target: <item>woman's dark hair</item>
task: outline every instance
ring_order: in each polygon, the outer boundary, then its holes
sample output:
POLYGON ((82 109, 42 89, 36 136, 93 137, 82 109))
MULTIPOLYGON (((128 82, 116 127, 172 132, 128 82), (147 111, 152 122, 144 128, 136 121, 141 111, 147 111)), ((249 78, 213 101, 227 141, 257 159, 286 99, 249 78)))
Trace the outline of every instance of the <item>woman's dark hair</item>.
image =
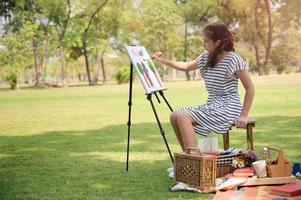
POLYGON ((206 68, 212 68, 216 65, 217 61, 217 56, 225 51, 235 51, 234 46, 234 41, 232 33, 229 30, 225 24, 217 22, 208 25, 204 27, 203 32, 207 38, 211 39, 215 42, 220 39, 221 43, 218 47, 215 48, 213 52, 209 54, 207 63, 206 64, 206 68))

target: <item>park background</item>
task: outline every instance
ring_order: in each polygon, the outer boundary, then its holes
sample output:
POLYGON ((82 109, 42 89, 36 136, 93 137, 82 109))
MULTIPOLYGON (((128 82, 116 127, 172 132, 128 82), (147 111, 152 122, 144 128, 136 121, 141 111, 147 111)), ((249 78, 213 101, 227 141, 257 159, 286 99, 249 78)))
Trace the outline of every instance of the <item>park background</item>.
MULTIPOLYGON (((254 131, 254 145, 257 152, 265 145, 282 148, 291 162, 300 162, 301 114, 301 34, 300 30, 301 16, 301 2, 297 0, 258 0, 254 1, 226 0, 171 1, 147 0, 140 1, 120 0, 97 1, 93 0, 56 0, 52 1, 38 0, 2 0, 0 10, 0 199, 211 199, 213 195, 203 195, 185 192, 174 193, 167 190, 173 182, 167 177, 166 169, 172 165, 151 109, 139 81, 135 79, 133 91, 133 107, 130 164, 129 172, 125 172, 128 105, 128 85, 129 75, 129 60, 125 53, 124 44, 141 44, 151 53, 160 49, 169 58, 182 61, 194 59, 204 50, 201 35, 202 26, 218 20, 227 24, 235 36, 236 50, 247 62, 256 88, 254 103, 250 115, 256 117, 257 121, 254 131)), ((181 73, 155 63, 168 90, 164 93, 174 109, 205 102, 207 97, 203 81, 197 72, 181 73)), ((177 153, 180 149, 169 123, 169 109, 164 105, 155 103, 172 151, 177 153)), ((238 147, 246 147, 245 131, 233 129, 230 138, 230 145, 238 147)), ((240 93, 243 98, 243 89, 240 84, 240 93)))

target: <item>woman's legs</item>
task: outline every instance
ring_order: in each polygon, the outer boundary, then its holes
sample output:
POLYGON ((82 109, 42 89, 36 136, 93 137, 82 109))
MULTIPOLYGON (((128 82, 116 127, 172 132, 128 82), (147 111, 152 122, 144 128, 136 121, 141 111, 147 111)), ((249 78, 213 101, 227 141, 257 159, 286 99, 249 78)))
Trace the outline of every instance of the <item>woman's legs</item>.
POLYGON ((182 151, 185 151, 185 148, 183 143, 182 136, 180 130, 178 126, 178 120, 177 122, 179 112, 175 111, 176 112, 172 112, 170 116, 170 121, 172 126, 177 138, 180 145, 182 149, 182 151))
POLYGON ((181 112, 178 116, 178 126, 181 133, 183 142, 186 151, 187 146, 188 147, 197 147, 196 138, 195 132, 194 131, 193 124, 196 124, 196 121, 190 117, 190 115, 185 112, 181 112))
POLYGON ((173 112, 170 117, 170 120, 175 133, 179 142, 181 146, 183 151, 185 151, 187 147, 195 147, 197 146, 196 141, 196 136, 194 131, 193 124, 194 124, 198 123, 193 119, 190 116, 190 115, 185 112, 173 112))

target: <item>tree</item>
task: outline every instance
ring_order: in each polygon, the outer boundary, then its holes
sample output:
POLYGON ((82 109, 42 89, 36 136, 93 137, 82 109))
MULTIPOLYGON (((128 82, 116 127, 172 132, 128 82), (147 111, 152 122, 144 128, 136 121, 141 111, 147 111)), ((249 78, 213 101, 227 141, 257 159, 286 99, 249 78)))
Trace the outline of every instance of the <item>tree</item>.
POLYGON ((105 6, 108 1, 109 0, 105 0, 100 4, 99 4, 89 17, 89 20, 87 25, 82 34, 82 42, 84 54, 85 60, 85 62, 87 73, 89 84, 90 85, 94 85, 91 78, 89 66, 89 61, 87 48, 88 42, 87 44, 89 30, 92 24, 92 22, 96 16, 99 11, 105 6))
POLYGON ((255 52, 256 61, 258 69, 259 75, 267 75, 269 72, 267 66, 270 56, 271 47, 273 40, 272 36, 273 30, 271 11, 270 6, 271 2, 267 0, 259 0, 247 2, 248 1, 230 0, 219 0, 219 5, 222 12, 219 12, 219 17, 224 19, 231 27, 237 31, 237 35, 245 42, 251 44, 255 52))
POLYGON ((45 87, 42 74, 44 74, 42 70, 45 60, 45 56, 47 53, 47 48, 43 45, 49 45, 48 41, 49 37, 48 33, 50 29, 49 25, 49 21, 43 14, 41 5, 44 5, 42 0, 38 2, 33 0, 21 0, 19 1, 15 1, 12 5, 11 10, 13 14, 13 18, 7 27, 8 32, 15 32, 22 28, 25 22, 30 22, 31 24, 35 24, 37 28, 34 29, 34 33, 32 36, 32 43, 31 48, 32 46, 34 65, 35 73, 35 77, 36 81, 35 86, 41 88, 45 87))
POLYGON ((7 21, 11 21, 12 17, 12 11, 15 6, 15 1, 7 0, 1 0, 0 5, 0 16, 3 16, 6 22, 7 21))
POLYGON ((120 20, 122 16, 123 10, 124 0, 114 0, 107 3, 106 7, 103 8, 101 13, 100 13, 94 18, 93 23, 94 26, 91 28, 91 32, 93 35, 91 42, 93 43, 93 47, 92 51, 95 56, 95 64, 93 80, 92 79, 93 84, 97 84, 100 72, 100 68, 102 72, 102 82, 105 83, 107 78, 106 79, 106 74, 104 62, 104 54, 113 49, 110 47, 109 40, 112 39, 116 39, 120 25, 120 20))
MULTIPOLYGON (((188 34, 189 25, 191 27, 196 26, 201 27, 199 26, 205 23, 209 21, 207 20, 209 19, 215 15, 216 15, 216 12, 214 8, 216 7, 216 2, 212 1, 204 0, 199 1, 193 0, 175 0, 176 5, 178 5, 179 13, 182 19, 185 29, 184 27, 183 56, 183 60, 187 62, 189 51, 194 53, 194 50, 190 50, 188 49, 193 48, 195 43, 200 45, 200 40, 199 37, 194 37, 197 36, 195 35, 200 36, 200 31, 198 30, 196 34, 192 32, 193 28, 190 28, 190 33, 188 34)), ((186 79, 190 81, 190 76, 189 72, 186 72, 186 79)), ((197 47, 198 50, 200 46, 197 47)))
POLYGON ((67 30, 68 25, 70 20, 71 10, 70 0, 59 0, 55 1, 51 1, 43 2, 46 4, 42 5, 42 6, 46 17, 52 22, 57 36, 57 44, 55 47, 59 52, 59 56, 61 64, 61 78, 62 86, 66 86, 65 75, 66 77, 65 62, 65 55, 64 51, 66 44, 65 38, 67 30))
MULTIPOLYGON (((301 6, 300 2, 296 1, 284 0, 279 0, 275 6, 275 13, 273 16, 277 22, 277 26, 275 26, 275 44, 273 44, 272 57, 272 61, 276 68, 278 73, 282 73, 283 70, 290 71, 289 67, 297 66, 301 66, 301 48, 299 44, 301 43, 301 35, 300 31, 301 19, 301 6)), ((301 71, 301 67, 299 67, 299 71, 301 71)))
POLYGON ((301 48, 299 44, 301 43, 301 34, 299 31, 297 21, 293 20, 287 21, 286 15, 281 11, 274 15, 275 21, 277 19, 278 25, 275 29, 275 41, 271 53, 271 60, 275 67, 276 71, 280 74, 285 71, 286 72, 290 72, 290 66, 300 66, 301 62, 301 48))
POLYGON ((276 11, 280 14, 281 18, 280 18, 283 23, 287 23, 292 24, 289 22, 293 22, 293 24, 300 27, 301 23, 301 6, 300 1, 296 0, 277 0, 279 1, 275 1, 275 3, 276 11))
MULTIPOLYGON (((167 53, 172 57, 172 53, 174 49, 178 49, 181 41, 174 41, 174 43, 169 42, 174 38, 178 38, 177 27, 181 17, 177 14, 176 5, 171 1, 166 1, 154 0, 156 1, 148 0, 144 0, 140 5, 140 9, 138 9, 139 17, 136 19, 137 25, 135 32, 136 39, 142 44, 147 47, 149 52, 161 51, 167 53)), ((164 74, 164 69, 163 72, 161 67, 159 71, 163 77, 164 74)))
POLYGON ((18 89, 18 85, 20 76, 25 68, 30 68, 33 62, 32 61, 33 52, 31 51, 32 45, 32 38, 36 29, 36 25, 28 21, 23 24, 23 26, 13 33, 11 32, 6 35, 1 40, 0 44, 2 44, 3 48, 0 48, 0 66, 3 68, 6 75, 6 79, 9 83, 12 89, 18 89))

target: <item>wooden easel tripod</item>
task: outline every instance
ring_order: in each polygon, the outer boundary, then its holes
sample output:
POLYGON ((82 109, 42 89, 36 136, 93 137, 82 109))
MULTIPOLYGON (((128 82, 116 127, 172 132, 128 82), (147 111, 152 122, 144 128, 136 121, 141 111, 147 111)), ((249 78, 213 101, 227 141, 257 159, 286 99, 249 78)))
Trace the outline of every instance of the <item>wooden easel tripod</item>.
MULTIPOLYGON (((153 102, 152 99, 152 94, 155 94, 156 97, 159 103, 160 103, 157 93, 158 92, 160 95, 164 100, 168 107, 169 107, 170 111, 174 111, 173 110, 165 97, 163 91, 161 90, 158 91, 147 94, 147 99, 150 103, 153 111, 159 128, 162 136, 164 140, 166 146, 171 159, 172 163, 174 163, 174 160, 169 147, 168 143, 166 139, 164 130, 163 129, 153 102)), ((129 106, 128 119, 127 125, 128 127, 128 132, 127 151, 126 170, 127 171, 128 171, 129 161, 129 147, 130 141, 131 115, 132 97, 132 90, 133 72, 133 65, 131 62, 130 69, 130 78, 129 95, 128 108, 129 106)))

